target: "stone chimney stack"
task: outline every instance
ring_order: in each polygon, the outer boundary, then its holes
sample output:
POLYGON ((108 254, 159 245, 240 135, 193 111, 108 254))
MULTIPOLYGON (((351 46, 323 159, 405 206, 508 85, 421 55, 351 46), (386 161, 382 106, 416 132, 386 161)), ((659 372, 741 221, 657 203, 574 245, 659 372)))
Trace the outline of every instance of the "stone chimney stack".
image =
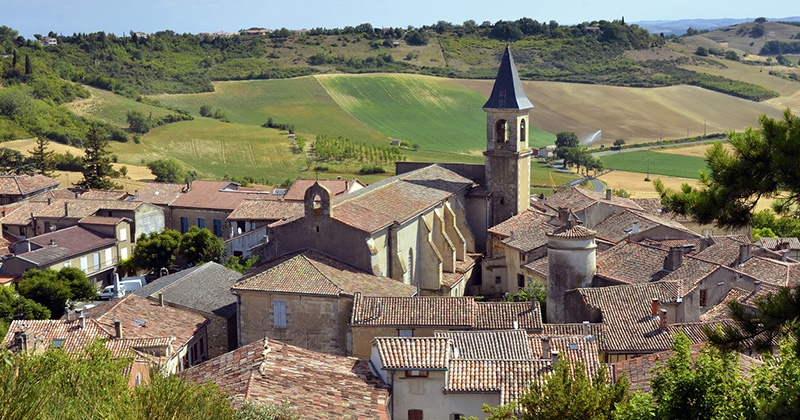
POLYGON ((751 245, 749 244, 740 244, 739 253, 738 264, 741 264, 751 258, 752 254, 751 249, 751 245))
POLYGON ((761 290, 762 282, 757 280, 753 282, 754 288, 753 292, 756 293, 760 291, 761 290))
POLYGON ((64 213, 65 217, 69 217, 68 201, 67 203, 65 200, 64 207, 64 213))
POLYGON ((583 321, 582 325, 583 335, 585 337, 590 335, 590 322, 588 321, 583 321))
POLYGON ((561 225, 565 225, 567 222, 568 217, 569 213, 569 209, 565 207, 559 207, 558 210, 558 218, 561 225))
POLYGON ((683 248, 679 246, 669 248, 669 253, 665 260, 664 265, 664 269, 669 271, 673 271, 677 269, 682 265, 683 253, 683 248))
POLYGON ((164 297, 163 292, 159 292, 158 294, 159 304, 162 307, 166 306, 165 305, 164 297))
POLYGON ((86 329, 86 319, 83 313, 83 311, 79 311, 80 313, 78 317, 79 322, 81 329, 86 329))
POLYGON ((606 189, 606 200, 611 200, 612 198, 612 189, 608 188, 610 189, 606 189))
POLYGON ((545 338, 542 338, 542 359, 547 359, 550 355, 551 350, 550 341, 549 337, 545 338))
POLYGON ((660 329, 665 330, 666 330, 667 326, 667 313, 666 309, 661 309, 659 313, 659 319, 660 323, 659 325, 660 329))
POLYGON ((559 360, 559 353, 557 350, 553 350, 552 352, 551 350, 551 364, 553 368, 555 368, 559 360))
POLYGON ((659 307, 659 299, 657 298, 652 298, 651 305, 651 316, 656 317, 660 315, 658 315, 659 307))
POLYGON ((638 221, 634 221, 632 227, 631 233, 632 235, 636 235, 639 234, 639 229, 640 229, 638 221))
POLYGON ((120 320, 114 319, 115 332, 116 336, 117 339, 121 339, 123 338, 122 325, 120 320))

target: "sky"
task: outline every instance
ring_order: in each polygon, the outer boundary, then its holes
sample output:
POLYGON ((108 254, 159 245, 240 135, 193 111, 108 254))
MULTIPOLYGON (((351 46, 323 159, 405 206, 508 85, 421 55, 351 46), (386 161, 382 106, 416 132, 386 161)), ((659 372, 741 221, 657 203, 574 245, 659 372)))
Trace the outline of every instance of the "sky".
POLYGON ((180 33, 192 33, 221 31, 232 32, 253 27, 276 29, 342 28, 368 22, 375 27, 400 27, 430 25, 442 20, 459 24, 471 19, 479 23, 486 21, 511 20, 527 17, 541 21, 555 20, 560 24, 568 25, 597 20, 614 20, 624 17, 626 22, 661 20, 768 17, 780 18, 798 15, 797 0, 772 0, 764 2, 736 0, 616 0, 504 0, 500 1, 482 0, 443 1, 429 0, 382 1, 354 0, 233 0, 77 0, 46 2, 0 0, 0 26, 9 26, 30 40, 34 34, 46 34, 51 31, 65 35, 103 31, 120 35, 135 31, 150 33, 167 29, 180 33))

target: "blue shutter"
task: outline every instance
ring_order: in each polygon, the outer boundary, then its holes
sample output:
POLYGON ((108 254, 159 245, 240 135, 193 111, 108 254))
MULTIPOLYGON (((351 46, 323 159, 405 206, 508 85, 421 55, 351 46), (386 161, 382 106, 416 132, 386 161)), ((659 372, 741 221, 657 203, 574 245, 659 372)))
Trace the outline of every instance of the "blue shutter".
POLYGON ((213 232, 216 236, 221 237, 222 237, 222 220, 220 219, 213 219, 213 232))
POLYGON ((197 227, 201 229, 205 228, 204 218, 197 218, 197 227))
POLYGON ((186 217, 181 217, 180 219, 180 223, 181 233, 184 234, 187 232, 188 232, 188 218, 186 217))

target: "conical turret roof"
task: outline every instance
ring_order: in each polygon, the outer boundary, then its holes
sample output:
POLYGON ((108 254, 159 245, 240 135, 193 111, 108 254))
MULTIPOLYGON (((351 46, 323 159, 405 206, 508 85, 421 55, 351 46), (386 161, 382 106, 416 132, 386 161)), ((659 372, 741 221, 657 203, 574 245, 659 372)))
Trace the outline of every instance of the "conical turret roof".
POLYGON ((483 109, 529 109, 534 107, 526 95, 518 74, 515 64, 510 51, 510 46, 507 45, 504 52, 492 92, 483 109))

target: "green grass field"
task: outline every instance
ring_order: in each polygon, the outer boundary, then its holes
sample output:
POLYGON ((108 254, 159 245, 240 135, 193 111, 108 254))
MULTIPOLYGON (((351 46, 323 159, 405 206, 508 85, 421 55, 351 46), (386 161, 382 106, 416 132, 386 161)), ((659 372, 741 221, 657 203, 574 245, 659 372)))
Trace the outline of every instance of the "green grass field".
POLYGON ((78 100, 65 105, 78 115, 87 116, 91 116, 121 127, 128 128, 127 116, 127 112, 133 110, 139 111, 146 115, 152 115, 153 119, 174 113, 166 109, 141 103, 114 93, 91 87, 85 87, 91 92, 92 98, 84 100, 78 100))
POLYGON ((319 81, 340 107, 368 126, 390 138, 398 138, 412 144, 417 143, 424 150, 455 152, 465 152, 471 150, 483 150, 485 146, 485 125, 486 117, 482 107, 486 100, 483 96, 473 91, 467 90, 449 80, 409 75, 380 75, 367 77, 337 76, 318 77, 319 81))
POLYGON ((643 151, 639 152, 632 152, 613 154, 600 157, 607 168, 630 172, 643 173, 648 173, 648 165, 650 174, 696 179, 700 170, 708 171, 708 167, 704 158, 692 156, 687 156, 649 151, 643 151))

